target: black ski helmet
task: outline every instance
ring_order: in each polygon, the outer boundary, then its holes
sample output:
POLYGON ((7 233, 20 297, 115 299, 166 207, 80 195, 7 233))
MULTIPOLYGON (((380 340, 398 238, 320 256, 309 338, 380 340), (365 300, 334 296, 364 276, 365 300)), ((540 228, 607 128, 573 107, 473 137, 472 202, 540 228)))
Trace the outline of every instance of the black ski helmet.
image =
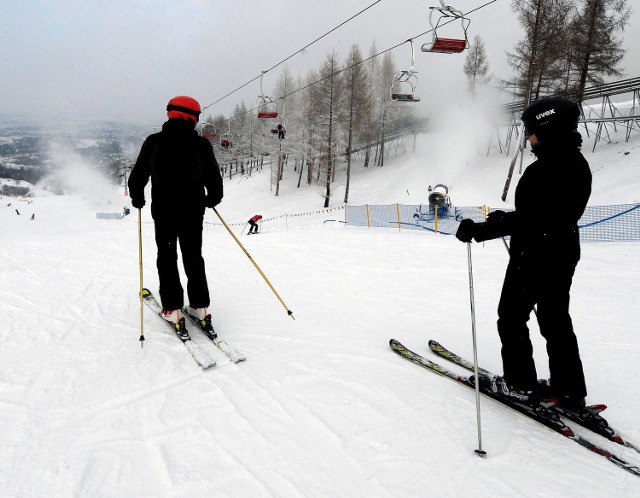
POLYGON ((569 99, 564 97, 543 97, 530 104, 524 111, 521 118, 525 126, 525 132, 527 136, 535 133, 537 138, 541 141, 553 137, 560 135, 564 135, 577 130, 580 114, 580 109, 576 103, 569 99))

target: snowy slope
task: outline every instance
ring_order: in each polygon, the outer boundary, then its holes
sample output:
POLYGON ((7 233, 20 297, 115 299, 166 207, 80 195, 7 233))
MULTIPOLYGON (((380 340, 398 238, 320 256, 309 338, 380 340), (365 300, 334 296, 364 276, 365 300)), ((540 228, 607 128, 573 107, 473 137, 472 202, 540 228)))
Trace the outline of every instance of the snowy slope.
MULTIPOLYGON (((418 232, 345 226, 325 219, 339 219, 343 212, 317 213, 322 203, 316 188, 295 189, 295 175, 287 171, 279 198, 270 194, 267 169, 250 178, 227 181, 225 199, 218 209, 238 234, 247 218, 256 213, 275 220, 264 224, 261 236, 240 238, 295 315, 293 321, 212 213, 208 213, 203 247, 213 299, 214 323, 220 334, 248 356, 246 363, 234 364, 212 348, 219 365, 211 371, 201 372, 183 347, 153 315, 144 314, 145 347, 140 348, 136 212, 121 221, 96 219, 95 212, 118 211, 129 201, 108 187, 64 196, 38 196, 31 202, 3 197, 0 211, 0 301, 3 312, 0 358, 0 497, 21 497, 388 496, 638 496, 640 480, 570 441, 485 399, 482 404, 484 460, 477 457, 475 394, 396 357, 387 346, 392 336, 428 357, 427 339, 436 338, 448 347, 470 357, 471 343, 466 247, 454 238, 418 232)), ((634 442, 640 442, 640 397, 628 381, 639 377, 640 338, 637 333, 640 259, 638 243, 585 244, 572 291, 572 313, 579 338, 592 402, 607 402, 609 420, 634 442)), ((355 168, 350 204, 424 203, 428 184, 447 183, 455 205, 490 204, 497 208, 509 160, 476 147, 468 154, 436 133, 420 137, 416 153, 390 159, 383 168, 355 168)), ((488 370, 501 371, 495 311, 507 258, 501 241, 473 245, 479 360, 488 370)), ((639 202, 640 138, 585 150, 594 172, 593 204, 639 202)), ((145 285, 156 291, 155 248, 149 210, 144 209, 142 226, 145 285)), ((531 323, 540 377, 548 374, 544 344, 531 323)), ((621 457, 640 465, 640 454, 592 437, 621 457)), ((331 206, 339 207, 344 192, 338 187, 331 206)), ((212 347, 193 333, 203 347, 212 347)))

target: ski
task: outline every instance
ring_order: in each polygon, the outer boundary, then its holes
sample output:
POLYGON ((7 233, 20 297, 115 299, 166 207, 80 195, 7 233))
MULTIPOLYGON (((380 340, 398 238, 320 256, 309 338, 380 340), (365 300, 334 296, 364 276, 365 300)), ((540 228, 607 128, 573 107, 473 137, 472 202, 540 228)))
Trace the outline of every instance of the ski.
MULTIPOLYGON (((481 389, 481 393, 505 406, 514 410, 548 427, 593 452, 602 456, 619 467, 635 475, 640 477, 640 468, 625 461, 587 439, 574 433, 572 429, 564 423, 556 413, 551 412, 543 407, 535 407, 507 399, 485 389, 481 389)), ((395 339, 391 339, 389 343, 392 350, 402 357, 424 368, 464 386, 475 390, 475 385, 466 377, 458 374, 408 349, 395 339)), ((486 373, 491 374, 485 370, 486 373)))
MULTIPOLYGON (((616 430, 609 426, 608 422, 599 414, 606 409, 606 405, 601 404, 587 406, 586 409, 588 414, 586 418, 577 413, 558 407, 551 407, 549 408, 563 417, 584 427, 614 442, 634 450, 640 453, 640 447, 633 443, 622 438, 616 430)), ((434 340, 429 340, 429 347, 435 354, 468 370, 474 371, 474 365, 469 361, 450 351, 434 340)), ((492 376, 492 373, 482 368, 478 367, 478 373, 482 376, 492 376)))
MULTIPOLYGON (((518 412, 541 423, 546 426, 568 437, 574 436, 573 431, 561 421, 559 416, 550 413, 542 406, 532 406, 525 403, 516 402, 498 395, 481 387, 480 392, 485 395, 518 412)), ((394 352, 407 359, 425 368, 465 386, 475 390, 475 384, 467 377, 458 374, 408 349, 395 339, 390 339, 390 346, 394 352)))
POLYGON ((162 308, 149 289, 143 288, 142 293, 143 301, 172 331, 185 346, 193 358, 200 367, 205 370, 214 367, 216 364, 215 360, 197 344, 192 341, 186 328, 184 322, 183 318, 179 324, 173 324, 169 322, 162 317, 162 308))
POLYGON ((183 312, 197 328, 223 352, 232 362, 237 363, 246 360, 245 356, 225 341, 221 340, 217 335, 212 326, 210 316, 203 320, 189 314, 187 308, 183 308, 183 312))

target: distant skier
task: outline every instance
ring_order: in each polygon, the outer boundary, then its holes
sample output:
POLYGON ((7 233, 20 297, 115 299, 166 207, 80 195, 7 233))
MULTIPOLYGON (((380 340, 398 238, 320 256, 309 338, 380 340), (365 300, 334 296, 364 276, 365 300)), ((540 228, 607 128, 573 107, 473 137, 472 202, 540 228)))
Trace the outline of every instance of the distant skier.
POLYGON ((282 124, 278 124, 277 127, 277 131, 278 137, 281 141, 282 140, 285 138, 286 130, 282 124))
POLYGON ((249 218, 248 222, 250 226, 248 233, 248 234, 257 233, 258 233, 259 226, 258 225, 258 221, 262 220, 262 216, 257 214, 250 219, 249 218))
POLYGON ((144 188, 151 177, 151 211, 155 224, 155 236, 157 247, 157 264, 160 286, 159 292, 165 320, 178 324, 182 318, 180 311, 184 304, 183 288, 180 281, 177 260, 177 245, 179 241, 185 273, 188 280, 187 291, 190 304, 189 313, 202 320, 210 316, 207 309, 211 305, 202 252, 202 233, 205 208, 218 206, 223 196, 223 183, 211 143, 205 138, 199 137, 195 129, 201 110, 200 104, 192 97, 179 96, 170 100, 167 106, 168 121, 163 124, 161 132, 150 135, 144 142, 135 165, 130 174, 128 183, 132 205, 140 210, 145 204, 144 188))
POLYGON ((497 326, 501 341, 504 376, 487 382, 493 390, 525 401, 553 397, 558 399, 558 406, 577 412, 584 410, 587 390, 577 341, 569 312, 570 289, 575 269, 580 257, 580 248, 577 222, 583 213, 590 196, 592 176, 587 162, 580 151, 582 137, 577 130, 580 111, 576 104, 566 98, 548 97, 537 100, 525 109, 522 115, 526 135, 537 158, 524 172, 515 191, 515 211, 506 213, 498 210, 491 213, 485 223, 475 223, 469 219, 462 220, 456 235, 462 242, 481 241, 511 235, 510 257, 499 302, 497 326), (550 376, 548 388, 539 387, 527 322, 536 303, 540 332, 547 342, 550 376), (552 186, 562 193, 562 204, 541 197, 552 186))

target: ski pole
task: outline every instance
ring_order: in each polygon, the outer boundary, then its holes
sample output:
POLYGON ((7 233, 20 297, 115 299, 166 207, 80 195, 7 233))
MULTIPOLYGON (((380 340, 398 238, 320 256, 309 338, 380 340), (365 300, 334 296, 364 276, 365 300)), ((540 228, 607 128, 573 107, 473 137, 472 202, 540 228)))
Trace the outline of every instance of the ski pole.
POLYGON ((139 288, 140 304, 140 330, 141 334, 139 340, 142 348, 144 344, 144 320, 143 322, 144 315, 143 292, 143 258, 142 245, 141 212, 141 208, 138 208, 138 238, 139 260, 139 282, 140 290, 139 288))
POLYGON ((293 313, 288 307, 279 295, 266 276, 260 268, 240 241, 232 231, 216 209, 214 206, 213 210, 216 214, 229 233, 249 259, 265 281, 272 291, 277 298, 281 303, 286 310, 288 315, 295 320, 293 313))
POLYGON ((470 300, 473 344, 474 370, 476 401, 477 417, 478 449, 474 452, 481 456, 486 456, 486 451, 482 450, 481 423, 480 398, 477 350, 476 329, 475 312, 473 279, 471 251, 471 242, 467 242, 467 246, 468 264, 469 278, 470 300))
POLYGON ((249 223, 246 223, 243 228, 240 235, 243 235, 244 234, 244 230, 245 230, 248 224, 249 223))
MULTIPOLYGON (((505 236, 501 237, 501 238, 506 249, 509 254, 510 252, 510 248, 508 242, 507 243, 505 236)), ((534 304, 533 309, 533 311, 537 318, 537 308, 534 304)))

